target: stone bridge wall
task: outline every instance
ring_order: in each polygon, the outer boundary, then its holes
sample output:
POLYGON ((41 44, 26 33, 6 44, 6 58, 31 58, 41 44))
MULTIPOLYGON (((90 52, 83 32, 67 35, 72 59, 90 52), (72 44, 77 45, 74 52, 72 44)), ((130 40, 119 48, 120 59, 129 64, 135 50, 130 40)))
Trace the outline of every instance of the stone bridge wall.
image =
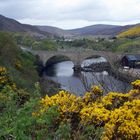
POLYGON ((42 61, 44 65, 45 65, 48 60, 52 57, 57 55, 61 55, 66 56, 71 59, 72 62, 73 60, 74 65, 80 65, 83 61, 84 60, 89 57, 94 55, 98 55, 103 57, 107 59, 107 61, 111 64, 116 61, 122 57, 122 55, 115 53, 110 52, 98 51, 89 50, 81 51, 82 52, 78 51, 66 51, 60 50, 62 51, 32 51, 32 53, 39 56, 41 61, 42 61))

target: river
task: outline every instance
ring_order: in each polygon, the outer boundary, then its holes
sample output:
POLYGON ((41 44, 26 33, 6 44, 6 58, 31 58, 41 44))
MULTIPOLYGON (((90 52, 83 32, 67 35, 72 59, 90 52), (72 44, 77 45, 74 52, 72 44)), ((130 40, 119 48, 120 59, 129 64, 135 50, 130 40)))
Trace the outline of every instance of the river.
MULTIPOLYGON (((83 95, 86 91, 89 91, 91 86, 94 85, 99 85, 103 89, 105 94, 109 92, 109 91, 120 92, 126 92, 128 89, 129 91, 130 85, 117 79, 116 79, 112 76, 106 71, 98 72, 86 72, 76 73, 73 71, 73 67, 74 65, 72 61, 64 61, 52 65, 46 68, 44 75, 45 78, 48 78, 52 80, 61 84, 61 88, 71 92, 79 96, 83 95)), ((82 67, 87 66, 90 64, 102 62, 106 62, 105 58, 101 57, 97 58, 95 58, 84 60, 82 64, 81 65, 82 67)))

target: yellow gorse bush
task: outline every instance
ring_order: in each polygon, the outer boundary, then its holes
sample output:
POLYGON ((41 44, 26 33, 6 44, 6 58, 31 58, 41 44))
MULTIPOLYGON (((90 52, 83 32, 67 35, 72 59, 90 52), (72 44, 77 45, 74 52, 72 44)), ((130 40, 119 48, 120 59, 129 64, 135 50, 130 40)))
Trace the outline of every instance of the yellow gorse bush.
POLYGON ((140 26, 135 26, 135 27, 128 29, 128 30, 121 33, 116 37, 122 38, 127 37, 138 37, 140 34, 140 26))
POLYGON ((82 104, 82 102, 80 102, 81 98, 79 97, 78 99, 76 96, 65 91, 60 91, 59 93, 55 95, 50 97, 46 95, 45 97, 41 99, 40 103, 41 107, 40 111, 35 113, 34 116, 37 115, 39 115, 46 112, 49 107, 54 106, 58 106, 58 109, 60 113, 61 117, 61 118, 66 119, 69 121, 69 117, 70 119, 72 115, 72 113, 78 113, 80 111, 82 104))
POLYGON ((5 84, 7 82, 8 78, 6 75, 7 73, 7 71, 5 67, 0 67, 0 84, 5 84))
POLYGON ((118 109, 116 109, 113 111, 111 111, 110 119, 105 125, 105 131, 103 135, 103 139, 107 138, 110 139, 122 138, 130 140, 139 139, 140 139, 140 100, 135 100, 131 101, 125 102, 123 106, 118 109))
POLYGON ((140 84, 140 80, 136 80, 138 81, 132 82, 134 89, 131 90, 127 93, 123 93, 111 92, 109 93, 105 96, 101 96, 103 92, 98 86, 94 86, 91 88, 91 92, 87 92, 83 97, 77 97, 76 95, 69 93, 65 91, 61 91, 57 94, 50 97, 46 95, 45 97, 40 100, 39 105, 37 110, 32 113, 32 116, 38 118, 46 113, 49 108, 53 106, 57 106, 60 114, 58 121, 62 122, 66 122, 67 121, 71 123, 73 118, 74 118, 75 113, 79 121, 78 123, 79 125, 85 127, 83 126, 93 125, 97 127, 104 127, 104 131, 102 135, 101 139, 106 140, 122 139, 129 140, 134 140, 140 139, 140 98, 139 93, 140 95, 140 88, 139 90, 140 84))
POLYGON ((92 104, 82 108, 80 112, 81 124, 85 125, 92 124, 96 125, 101 126, 106 122, 107 122, 109 118, 110 112, 109 110, 105 109, 103 105, 98 103, 94 103, 92 104))
POLYGON ((11 87, 14 91, 16 88, 16 87, 15 83, 12 82, 9 76, 6 68, 1 66, 0 67, 0 89, 1 89, 5 86, 10 86, 10 89, 11 87))
POLYGON ((134 89, 140 89, 140 80, 137 80, 131 83, 134 89))
POLYGON ((3 84, 3 85, 7 83, 8 79, 9 81, 7 74, 7 69, 4 67, 0 67, 0 85, 3 84))
POLYGON ((7 82, 7 77, 3 76, 0 76, 0 83, 3 84, 7 82))
POLYGON ((21 70, 22 69, 22 65, 20 60, 16 59, 14 61, 14 65, 17 70, 21 70))
POLYGON ((106 107, 108 109, 113 109, 120 106, 121 105, 126 101, 127 101, 130 95, 128 94, 119 93, 115 92, 112 92, 108 93, 108 95, 103 97, 102 97, 101 101, 105 108, 106 107))
POLYGON ((4 67, 0 67, 0 75, 3 75, 7 73, 7 69, 4 67))
POLYGON ((91 91, 92 92, 96 95, 102 95, 103 92, 99 86, 92 86, 91 91))

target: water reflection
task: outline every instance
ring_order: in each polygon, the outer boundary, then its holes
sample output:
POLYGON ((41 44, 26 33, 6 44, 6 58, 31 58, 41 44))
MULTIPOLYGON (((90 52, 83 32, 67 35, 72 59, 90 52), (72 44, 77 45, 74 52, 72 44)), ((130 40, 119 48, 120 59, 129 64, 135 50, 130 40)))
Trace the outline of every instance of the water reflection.
POLYGON ((81 67, 88 66, 90 66, 92 64, 104 62, 108 62, 107 61, 104 57, 97 57, 99 58, 88 59, 84 60, 81 65, 81 67))
POLYGON ((74 74, 72 67, 73 69, 74 65, 72 61, 66 61, 62 62, 52 65, 47 68, 45 72, 47 73, 45 74, 51 77, 66 77, 64 76, 69 77, 73 75, 73 72, 74 74))
MULTIPOLYGON (((108 74, 109 73, 105 71, 101 72, 88 72, 74 73, 73 68, 74 64, 70 61, 64 61, 66 62, 61 62, 53 65, 47 68, 45 73, 45 77, 48 78, 49 78, 61 84, 61 88, 69 91, 78 95, 83 95, 85 91, 88 91, 92 85, 101 85, 106 93, 110 91, 117 91, 121 92, 127 90, 129 86, 128 84, 116 79, 108 74)), ((89 62, 97 62, 94 60, 90 60, 92 61, 87 60, 87 63, 85 60, 83 64, 89 64, 89 62)), ((100 63, 103 59, 103 61, 107 61, 101 57, 100 63)), ((98 63, 100 61, 96 59, 98 63)))

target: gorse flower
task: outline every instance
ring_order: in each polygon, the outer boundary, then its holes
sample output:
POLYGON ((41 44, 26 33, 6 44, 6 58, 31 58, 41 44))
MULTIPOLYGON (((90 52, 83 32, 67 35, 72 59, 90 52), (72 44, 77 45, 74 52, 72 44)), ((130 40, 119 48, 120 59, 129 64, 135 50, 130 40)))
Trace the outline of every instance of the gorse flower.
POLYGON ((134 101, 129 101, 125 103, 123 103, 125 104, 118 109, 113 110, 115 111, 111 111, 110 119, 105 125, 105 131, 103 135, 103 138, 106 137, 104 138, 108 137, 108 139, 117 139, 121 138, 129 140, 140 139, 140 100, 132 100, 134 101))
POLYGON ((81 122, 83 125, 93 124, 97 126, 97 125, 100 126, 104 124, 104 123, 108 121, 110 113, 110 111, 104 108, 102 104, 96 103, 94 103, 92 104, 82 108, 80 112, 81 122))
POLYGON ((140 87, 140 83, 137 79, 137 81, 131 84, 135 87, 127 93, 109 92, 106 96, 102 96, 103 91, 97 86, 93 86, 91 89, 91 92, 86 92, 84 96, 82 97, 76 97, 78 96, 72 94, 65 91, 61 91, 57 94, 53 96, 50 97, 46 95, 45 97, 41 99, 39 105, 38 110, 32 113, 32 116, 35 117, 39 118, 46 113, 50 107, 57 106, 59 111, 60 115, 57 122, 67 122, 71 123, 73 122, 73 118, 77 118, 78 122, 74 121, 74 123, 78 123, 80 127, 81 126, 85 127, 89 125, 93 125, 97 127, 104 127, 104 131, 101 137, 101 139, 105 140, 124 139, 129 140, 140 139, 140 98, 139 100, 140 91, 138 87, 140 87))
POLYGON ((21 70, 22 66, 21 62, 19 60, 15 60, 14 65, 17 70, 21 70))
POLYGON ((16 90, 16 86, 15 83, 13 83, 9 76, 9 75, 6 68, 4 67, 0 67, 0 90, 4 88, 4 86, 10 86, 10 88, 13 88, 11 89, 16 90))
POLYGON ((10 82, 7 72, 7 69, 4 67, 0 67, 0 85, 1 89, 2 87, 10 82))
POLYGON ((7 69, 4 67, 0 67, 0 74, 1 76, 6 74, 7 73, 7 69))
POLYGON ((99 86, 92 86, 91 91, 92 92, 96 95, 102 95, 103 93, 103 92, 99 86))
POLYGON ((73 114, 78 113, 80 111, 82 104, 81 99, 80 97, 76 97, 76 95, 71 94, 65 91, 60 91, 59 93, 55 95, 50 97, 46 95, 45 97, 41 99, 40 104, 40 108, 42 108, 38 111, 40 112, 34 112, 33 114, 34 116, 38 116, 45 113, 49 108, 50 107, 54 106, 58 106, 58 109, 60 113, 61 118, 66 119, 64 120, 68 119, 67 120, 73 116, 73 114))
POLYGON ((140 80, 137 80, 131 83, 134 89, 140 89, 140 80))
POLYGON ((108 95, 103 97, 102 97, 101 101, 105 108, 106 107, 108 109, 112 109, 120 107, 122 104, 123 106, 123 103, 127 101, 130 95, 128 94, 119 93, 115 92, 112 92, 108 93, 108 95))

